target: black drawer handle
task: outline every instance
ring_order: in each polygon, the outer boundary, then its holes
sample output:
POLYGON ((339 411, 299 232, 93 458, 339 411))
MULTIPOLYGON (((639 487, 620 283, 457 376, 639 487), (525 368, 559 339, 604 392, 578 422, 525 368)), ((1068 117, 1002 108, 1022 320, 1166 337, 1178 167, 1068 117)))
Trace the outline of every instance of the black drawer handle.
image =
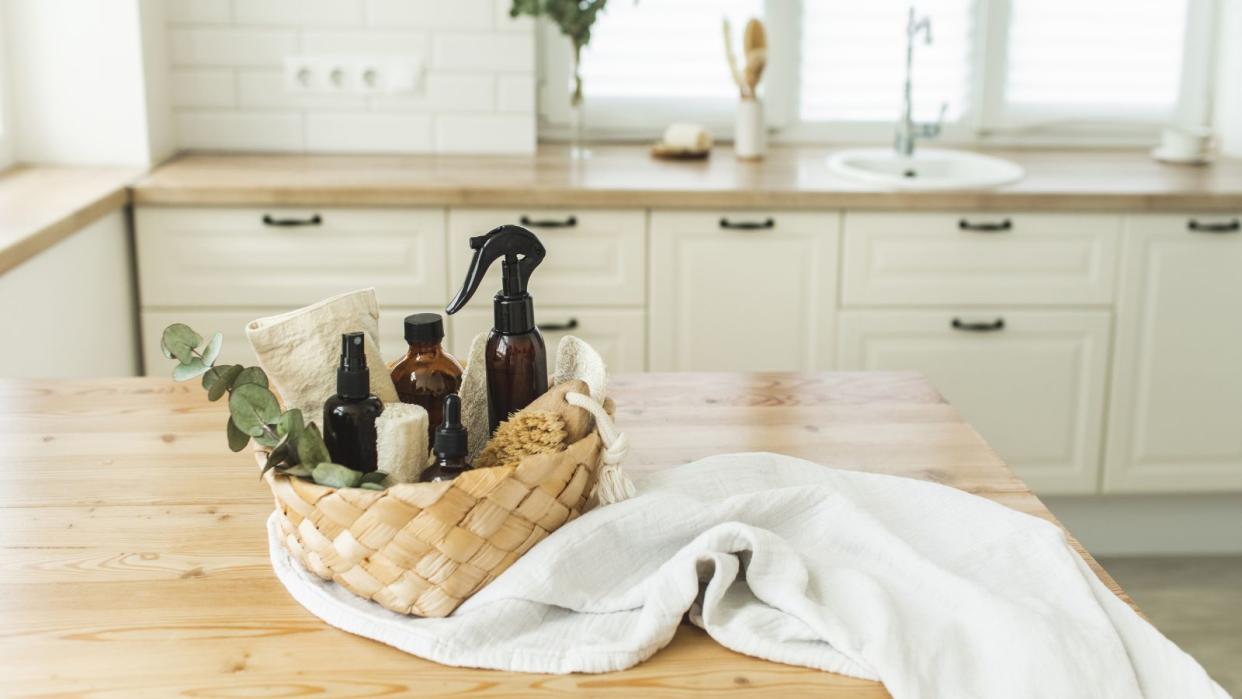
POLYGON ((547 219, 533 219, 525 215, 520 217, 520 224, 524 226, 540 228, 568 228, 575 227, 578 223, 576 216, 572 215, 563 220, 547 219))
POLYGON ((1012 230, 1013 226, 1011 219, 1006 218, 998 222, 972 223, 965 218, 959 219, 958 226, 960 230, 978 232, 1000 232, 1012 230))
POLYGON ((762 221, 730 221, 727 217, 720 219, 719 224, 720 228, 724 229, 743 230, 751 230, 772 229, 775 225, 775 218, 769 217, 762 221))
POLYGON ((537 324, 537 328, 541 331, 550 332, 556 332, 574 330, 580 325, 576 318, 571 318, 565 323, 561 324, 551 323, 537 324))
POLYGON ((1005 322, 1003 318, 998 318, 991 322, 979 322, 973 323, 969 322, 965 322, 956 317, 951 320, 951 327, 956 330, 971 332, 991 332, 1003 330, 1005 327, 1005 322))
POLYGON ((1214 233, 1225 233, 1238 232, 1242 227, 1242 221, 1236 218, 1226 222, 1212 223, 1203 223, 1194 219, 1188 220, 1187 229, 1193 232, 1214 233))
POLYGON ((322 224, 323 220, 320 214, 315 214, 308 218, 303 219, 293 218, 276 218, 266 213, 261 220, 266 226, 283 227, 316 226, 322 224))

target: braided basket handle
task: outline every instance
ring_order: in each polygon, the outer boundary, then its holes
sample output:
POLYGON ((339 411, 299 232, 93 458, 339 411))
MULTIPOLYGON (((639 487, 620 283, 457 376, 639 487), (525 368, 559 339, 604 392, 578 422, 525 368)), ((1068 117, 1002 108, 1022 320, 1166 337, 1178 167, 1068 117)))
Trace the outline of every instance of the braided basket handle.
POLYGON ((603 505, 612 504, 635 496, 637 491, 633 483, 624 473, 621 464, 629 449, 628 440, 625 434, 617 430, 611 418, 601 404, 588 395, 576 392, 567 392, 564 399, 570 404, 584 409, 591 413, 595 420, 595 424, 604 447, 603 462, 593 496, 603 505))

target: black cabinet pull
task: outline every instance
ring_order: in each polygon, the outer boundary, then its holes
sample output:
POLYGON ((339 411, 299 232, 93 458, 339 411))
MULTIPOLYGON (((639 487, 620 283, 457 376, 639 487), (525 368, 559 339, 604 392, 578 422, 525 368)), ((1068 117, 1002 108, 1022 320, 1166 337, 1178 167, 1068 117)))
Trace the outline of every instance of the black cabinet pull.
POLYGON ((563 220, 547 219, 533 219, 525 215, 520 217, 520 224, 524 226, 539 228, 566 228, 575 227, 578 222, 576 216, 572 215, 563 220))
POLYGON ((960 230, 978 232, 1001 232, 1011 230, 1013 227, 1012 221, 1007 218, 997 222, 972 223, 965 218, 959 219, 958 226, 960 230))
POLYGON ((550 323, 537 324, 537 328, 541 331, 550 332, 568 331, 575 329, 580 325, 576 318, 570 318, 567 322, 562 324, 550 323))
POLYGON ((1190 219, 1187 224, 1187 229, 1193 232, 1212 233, 1225 233, 1238 232, 1242 227, 1242 221, 1236 218, 1226 222, 1212 223, 1204 223, 1194 219, 1190 219))
POLYGON ((749 230, 772 229, 775 225, 775 218, 769 217, 762 221, 731 221, 726 217, 722 217, 719 222, 719 226, 723 229, 744 230, 749 230))
POLYGON ((956 317, 951 320, 951 327, 956 330, 971 332, 991 332, 1005 329, 1005 322, 1003 318, 998 318, 991 322, 976 322, 978 323, 965 322, 956 317))
POLYGON ((308 218, 303 219, 293 218, 276 218, 266 213, 261 220, 266 226, 282 227, 316 226, 322 224, 323 220, 320 214, 315 214, 308 218))

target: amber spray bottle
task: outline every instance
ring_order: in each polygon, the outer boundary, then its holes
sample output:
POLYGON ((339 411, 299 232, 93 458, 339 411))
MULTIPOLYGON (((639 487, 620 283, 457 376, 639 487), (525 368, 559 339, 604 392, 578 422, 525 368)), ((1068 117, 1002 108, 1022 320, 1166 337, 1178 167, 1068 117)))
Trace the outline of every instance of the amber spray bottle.
POLYGON ((491 264, 502 257, 502 288, 494 297, 494 326, 487 340, 485 356, 490 432, 494 433, 500 423, 548 390, 548 376, 545 342, 535 323, 532 296, 526 291, 532 273, 545 257, 546 251, 536 236, 527 229, 512 224, 497 228, 482 236, 471 238, 470 245, 475 252, 462 289, 446 308, 448 315, 461 310, 474 294, 491 264))
POLYGON ((381 401, 370 393, 370 382, 364 347, 364 332, 343 334, 340 364, 337 373, 337 393, 324 403, 324 440, 333 462, 363 473, 377 470, 377 435, 375 423, 384 408, 381 401))

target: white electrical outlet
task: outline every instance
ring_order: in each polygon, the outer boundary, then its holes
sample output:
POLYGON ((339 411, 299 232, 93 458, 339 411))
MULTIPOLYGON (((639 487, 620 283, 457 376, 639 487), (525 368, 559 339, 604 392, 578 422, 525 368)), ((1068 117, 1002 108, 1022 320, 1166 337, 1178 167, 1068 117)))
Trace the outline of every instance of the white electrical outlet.
POLYGON ((289 56, 284 59, 284 82, 286 91, 295 94, 405 94, 416 93, 421 89, 423 68, 421 59, 414 57, 316 56, 289 56))

